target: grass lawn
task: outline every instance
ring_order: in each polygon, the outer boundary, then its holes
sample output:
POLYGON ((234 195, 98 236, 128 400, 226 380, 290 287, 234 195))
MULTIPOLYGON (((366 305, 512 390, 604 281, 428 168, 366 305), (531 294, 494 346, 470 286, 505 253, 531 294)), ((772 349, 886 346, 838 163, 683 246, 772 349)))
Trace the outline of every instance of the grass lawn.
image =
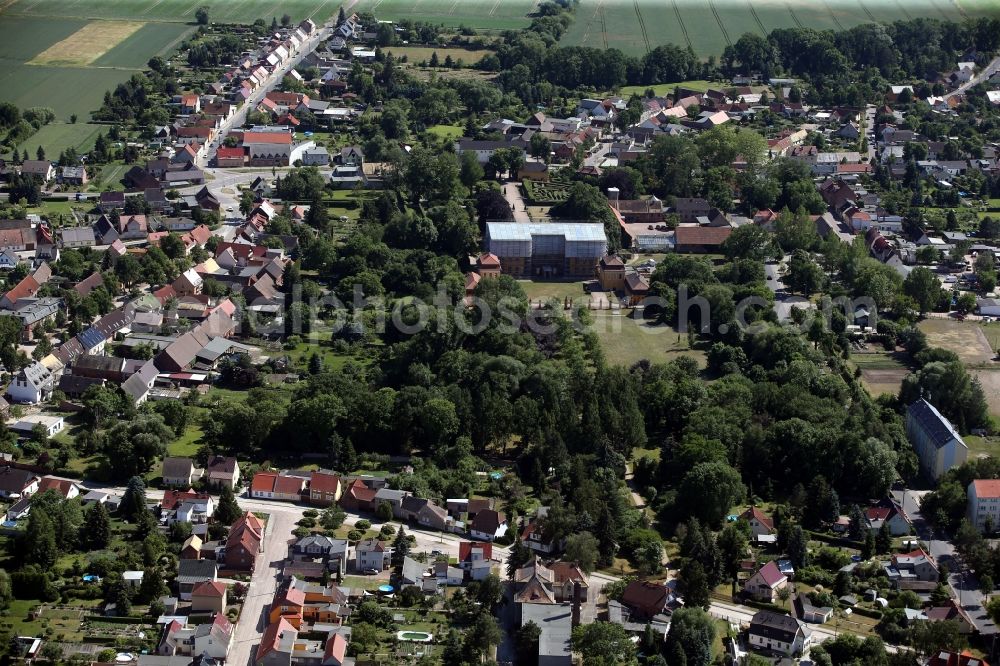
POLYGON ((31 157, 35 157, 38 147, 42 146, 48 158, 53 160, 57 158, 60 153, 71 147, 76 149, 78 153, 84 153, 92 149, 98 135, 107 131, 107 127, 91 124, 81 123, 73 124, 62 122, 54 122, 43 127, 19 145, 18 150, 22 152, 26 150, 31 157))
POLYGON ((410 64, 416 64, 421 61, 430 61, 432 55, 436 52, 442 67, 446 57, 450 55, 453 61, 462 60, 463 64, 468 65, 477 62, 486 55, 494 52, 486 49, 474 50, 458 47, 414 46, 391 46, 384 49, 398 58, 406 56, 410 64))
POLYGON ((640 319, 632 319, 626 314, 632 311, 626 310, 624 314, 607 311, 594 312, 594 329, 597 334, 609 364, 622 365, 630 365, 644 358, 655 363, 664 363, 680 356, 687 356, 695 359, 702 369, 706 366, 705 352, 690 348, 687 335, 678 333, 671 327, 664 325, 656 326, 640 319))
POLYGON ((565 298, 570 298, 583 303, 588 296, 583 287, 584 283, 579 281, 573 282, 553 282, 531 281, 521 280, 520 283, 530 301, 557 299, 561 301, 565 298))
POLYGON ((189 424, 185 430, 181 437, 167 445, 167 456, 182 457, 193 457, 198 452, 203 431, 199 424, 189 424))
POLYGON ((385 580, 380 580, 374 576, 370 577, 362 576, 344 576, 342 585, 346 587, 357 588, 371 591, 377 589, 380 585, 385 584, 385 580))
POLYGON ((456 139, 462 136, 464 132, 464 128, 459 125, 435 125, 427 128, 427 132, 439 138, 456 139))
POLYGON ((93 191, 124 190, 124 186, 121 181, 127 171, 130 167, 122 163, 110 163, 102 168, 99 176, 90 182, 90 189, 93 191))
MULTIPOLYGON (((715 82, 704 80, 695 80, 678 83, 669 83, 646 85, 641 85, 625 86, 621 88, 619 94, 623 97, 628 97, 634 94, 642 96, 646 90, 652 88, 657 96, 672 95, 675 88, 681 87, 702 92, 704 92, 711 88, 719 89, 732 86, 725 82, 715 82)), ((764 90, 767 87, 759 87, 764 90)))

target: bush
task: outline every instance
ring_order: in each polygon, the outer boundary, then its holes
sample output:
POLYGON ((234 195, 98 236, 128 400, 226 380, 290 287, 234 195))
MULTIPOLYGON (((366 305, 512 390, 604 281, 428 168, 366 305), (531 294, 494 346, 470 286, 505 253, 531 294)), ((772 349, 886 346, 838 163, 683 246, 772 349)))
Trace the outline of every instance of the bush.
POLYGON ((396 529, 392 525, 386 524, 381 527, 380 534, 384 537, 391 537, 396 534, 396 529))
POLYGON ((319 513, 316 509, 307 509, 302 512, 304 517, 314 518, 318 517, 319 513))
POLYGON ((348 533, 347 537, 349 541, 355 542, 359 541, 364 537, 364 533, 356 529, 351 529, 348 533))
POLYGON ((371 528, 371 522, 365 519, 362 519, 355 522, 355 529, 364 532, 371 528))
POLYGON ((316 523, 316 519, 311 517, 304 517, 298 521, 297 524, 302 527, 309 528, 315 527, 316 523))

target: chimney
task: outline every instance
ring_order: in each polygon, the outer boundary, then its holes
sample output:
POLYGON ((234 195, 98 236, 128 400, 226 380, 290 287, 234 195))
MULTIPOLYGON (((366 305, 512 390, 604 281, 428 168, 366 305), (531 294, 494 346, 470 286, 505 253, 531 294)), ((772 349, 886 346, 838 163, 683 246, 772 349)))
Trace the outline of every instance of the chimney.
POLYGON ((620 191, 618 187, 609 187, 607 191, 608 191, 608 198, 610 201, 612 206, 617 210, 620 191))
POLYGON ((571 626, 575 628, 580 625, 581 621, 580 613, 581 607, 581 587, 578 580, 574 580, 573 585, 573 596, 571 620, 571 626))

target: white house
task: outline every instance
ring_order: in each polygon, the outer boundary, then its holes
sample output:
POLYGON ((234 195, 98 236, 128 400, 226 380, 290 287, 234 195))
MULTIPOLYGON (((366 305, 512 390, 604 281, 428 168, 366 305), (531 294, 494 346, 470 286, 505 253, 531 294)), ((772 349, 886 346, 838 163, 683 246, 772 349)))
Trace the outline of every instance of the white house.
POLYGON ((947 471, 953 467, 963 464, 968 459, 968 448, 949 420, 945 417, 927 400, 921 398, 908 406, 906 418, 906 433, 917 454, 922 470, 932 479, 936 481, 947 471))
POLYGON ((41 426, 44 430, 47 437, 51 437, 60 432, 64 429, 65 423, 63 417, 43 414, 34 414, 24 416, 9 428, 23 434, 31 434, 37 426, 41 426))
POLYGON ((811 632, 803 623, 791 616, 767 610, 760 610, 751 619, 748 636, 750 646, 783 654, 787 656, 801 655, 807 650, 811 640, 811 632))
POLYGON ((376 570, 380 572, 391 566, 392 547, 387 543, 377 539, 366 539, 358 543, 356 547, 356 566, 357 570, 362 572, 372 569, 376 570))
POLYGON ((36 404, 48 400, 52 393, 55 380, 54 376, 47 367, 36 361, 21 369, 7 388, 7 394, 12 402, 25 404, 36 404))
POLYGON ((986 531, 987 526, 991 527, 991 531, 1000 527, 1000 480, 990 479, 976 479, 968 485, 968 505, 967 516, 970 522, 981 531, 986 531))

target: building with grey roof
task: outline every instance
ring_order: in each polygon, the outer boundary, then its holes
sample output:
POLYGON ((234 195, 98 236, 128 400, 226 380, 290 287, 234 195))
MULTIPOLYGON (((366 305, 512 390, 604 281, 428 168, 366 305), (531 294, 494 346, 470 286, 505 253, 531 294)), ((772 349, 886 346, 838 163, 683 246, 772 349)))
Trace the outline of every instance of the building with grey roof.
POLYGON ((567 222, 537 223, 488 222, 485 237, 486 249, 500 259, 502 273, 519 277, 583 277, 593 275, 597 262, 607 254, 608 243, 603 224, 567 222))
POLYGON ((548 604, 522 603, 519 605, 521 617, 520 621, 522 627, 532 621, 541 631, 538 641, 538 663, 548 666, 568 666, 573 663, 571 643, 572 623, 572 610, 570 604, 548 604))
POLYGON ((936 481, 947 471, 953 467, 963 464, 968 459, 968 448, 961 436, 947 418, 943 415, 926 399, 921 398, 907 407, 906 422, 907 436, 914 448, 923 471, 932 479, 936 481))

